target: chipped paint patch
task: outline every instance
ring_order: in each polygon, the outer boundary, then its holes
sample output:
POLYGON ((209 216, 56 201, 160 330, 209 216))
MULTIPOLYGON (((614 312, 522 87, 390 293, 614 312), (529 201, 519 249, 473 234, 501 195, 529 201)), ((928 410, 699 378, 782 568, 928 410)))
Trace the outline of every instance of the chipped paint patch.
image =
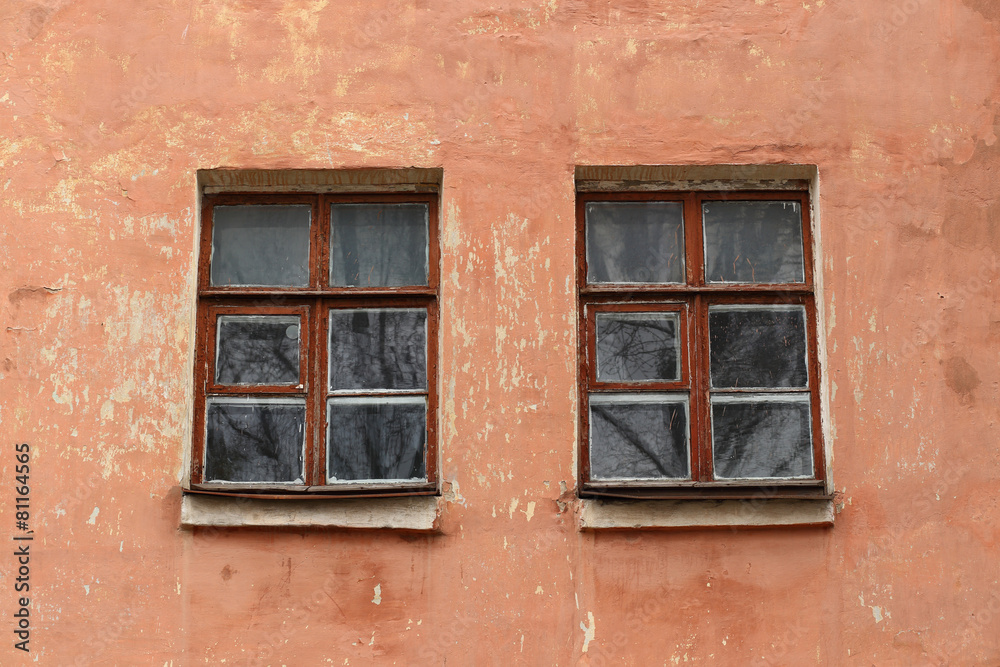
POLYGON ((584 640, 582 648, 582 652, 586 653, 588 651, 590 642, 594 640, 596 627, 593 612, 588 612, 588 619, 589 625, 580 622, 580 627, 584 632, 584 640))

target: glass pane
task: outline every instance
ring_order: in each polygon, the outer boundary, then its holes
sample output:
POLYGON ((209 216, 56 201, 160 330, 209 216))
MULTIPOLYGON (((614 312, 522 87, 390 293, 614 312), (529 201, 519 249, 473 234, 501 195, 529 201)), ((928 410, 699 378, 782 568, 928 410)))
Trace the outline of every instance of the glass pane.
POLYGON ((712 397, 712 423, 715 475, 717 479, 752 478, 776 478, 813 477, 813 469, 810 402, 808 397, 767 395, 750 397, 712 397))
POLYGON ((330 282, 332 286, 411 286, 428 284, 428 208, 427 204, 344 204, 331 206, 331 255, 330 282))
POLYGON ((586 205, 586 238, 588 273, 587 283, 685 283, 684 250, 683 206, 681 202, 593 202, 586 205))
POLYGON ((801 306, 753 307, 724 306, 709 308, 710 365, 712 386, 718 388, 773 388, 808 387, 808 378, 806 350, 805 309, 801 306))
POLYGON ((391 480, 426 479, 425 455, 426 429, 426 399, 410 397, 378 399, 332 399, 328 401, 328 481, 391 480))
POLYGON ((426 309, 337 309, 330 312, 330 339, 329 356, 330 390, 418 390, 427 388, 426 363, 426 309))
POLYGON ((298 384, 300 368, 299 354, 300 320, 299 316, 219 316, 218 321, 216 368, 216 382, 220 384, 298 384))
POLYGON ((597 380, 603 382, 680 381, 679 316, 674 313, 619 313, 603 312, 596 314, 597 357, 597 380))
POLYGON ((240 205, 236 206, 215 206, 213 216, 213 243, 211 263, 211 284, 217 286, 237 285, 242 286, 309 286, 309 244, 311 207, 304 205, 285 206, 271 205, 240 205))
POLYGON ((301 483, 303 479, 303 463, 305 408, 304 401, 246 400, 227 402, 209 399, 207 410, 207 430, 204 481, 261 482, 286 482, 301 483))
POLYGON ((711 282, 765 283, 800 283, 804 281, 801 203, 792 201, 714 201, 703 203, 706 264, 706 281, 711 282))
POLYGON ((590 456, 591 478, 595 480, 636 479, 689 479, 687 396, 676 395, 604 395, 590 394, 590 456))

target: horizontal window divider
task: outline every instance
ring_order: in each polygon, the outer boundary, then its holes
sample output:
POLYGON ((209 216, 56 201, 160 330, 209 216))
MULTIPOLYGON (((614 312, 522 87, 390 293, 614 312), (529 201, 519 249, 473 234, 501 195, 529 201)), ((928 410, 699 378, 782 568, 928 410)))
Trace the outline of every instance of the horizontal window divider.
MULTIPOLYGON (((328 393, 326 397, 329 400, 349 399, 376 400, 418 398, 425 398, 429 395, 427 391, 419 392, 384 392, 378 393, 374 391, 370 391, 365 393, 328 393)), ((362 401, 352 401, 356 403, 362 401)))
POLYGON ((720 395, 724 394, 737 395, 741 394, 748 395, 753 395, 760 394, 767 395, 793 393, 810 394, 811 390, 807 387, 792 387, 788 388, 782 387, 746 387, 742 388, 711 388, 711 395, 720 395))
POLYGON ((736 293, 759 294, 780 294, 813 295, 815 286, 804 284, 771 284, 733 283, 702 285, 648 285, 633 283, 599 285, 589 284, 579 289, 582 296, 613 296, 620 300, 636 295, 645 295, 683 296, 698 293, 706 294, 722 293, 728 296, 736 293))
POLYGON ((308 392, 303 386, 295 385, 284 387, 277 385, 237 385, 209 384, 207 389, 208 397, 221 396, 230 397, 234 395, 245 395, 250 394, 256 397, 263 397, 267 395, 279 395, 286 397, 290 395, 294 397, 306 397, 308 392))
POLYGON ((277 404, 290 404, 301 405, 308 395, 302 391, 292 394, 277 392, 270 390, 249 396, 247 391, 242 390, 230 392, 219 392, 213 391, 207 394, 206 399, 217 403, 232 404, 237 405, 254 403, 264 401, 277 404))
POLYGON ((362 287, 340 288, 285 288, 281 289, 246 287, 220 288, 214 287, 199 290, 199 298, 217 298, 249 300, 271 297, 276 297, 290 300, 313 297, 336 297, 340 296, 360 301, 380 297, 434 297, 438 294, 436 288, 432 287, 368 288, 362 287))
POLYGON ((646 393, 651 391, 662 392, 685 392, 690 391, 690 384, 681 382, 666 383, 653 381, 647 382, 619 383, 591 382, 589 388, 590 393, 594 394, 599 393, 614 394, 619 393, 646 393))

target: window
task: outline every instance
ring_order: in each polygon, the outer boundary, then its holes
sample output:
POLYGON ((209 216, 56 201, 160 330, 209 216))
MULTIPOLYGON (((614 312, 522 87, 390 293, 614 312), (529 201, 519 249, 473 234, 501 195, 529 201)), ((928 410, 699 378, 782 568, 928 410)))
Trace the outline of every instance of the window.
POLYGON ((822 496, 826 472, 821 437, 815 303, 808 192, 685 192, 578 193, 578 276, 581 354, 581 495, 644 498, 739 498, 761 493, 786 498, 822 496))
POLYGON ((436 361, 438 268, 436 196, 427 194, 344 195, 338 194, 229 194, 205 195, 199 280, 194 443, 192 449, 191 489, 206 492, 325 496, 434 494, 436 490, 436 361))

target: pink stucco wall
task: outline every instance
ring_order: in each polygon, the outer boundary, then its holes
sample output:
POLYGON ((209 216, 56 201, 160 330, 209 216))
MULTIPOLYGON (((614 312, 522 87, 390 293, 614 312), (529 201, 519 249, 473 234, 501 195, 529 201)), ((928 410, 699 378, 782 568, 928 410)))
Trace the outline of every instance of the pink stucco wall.
POLYGON ((1000 664, 1000 452, 998 447, 1000 166, 995 124, 1000 103, 1000 4, 992 0, 779 0, 472 2, 224 1, 9 0, 0 5, 0 480, 0 532, 14 536, 14 443, 32 446, 31 655, 14 650, 14 556, 1 555, 0 663, 143 665, 249 664, 800 665, 1000 664), (818 165, 829 428, 840 511, 831 529, 580 532, 575 514, 576 365, 573 177, 575 165, 804 163, 818 165), (440 398, 443 509, 440 536, 358 531, 180 530, 179 513, 190 413, 198 169, 397 167, 443 167, 440 398))

